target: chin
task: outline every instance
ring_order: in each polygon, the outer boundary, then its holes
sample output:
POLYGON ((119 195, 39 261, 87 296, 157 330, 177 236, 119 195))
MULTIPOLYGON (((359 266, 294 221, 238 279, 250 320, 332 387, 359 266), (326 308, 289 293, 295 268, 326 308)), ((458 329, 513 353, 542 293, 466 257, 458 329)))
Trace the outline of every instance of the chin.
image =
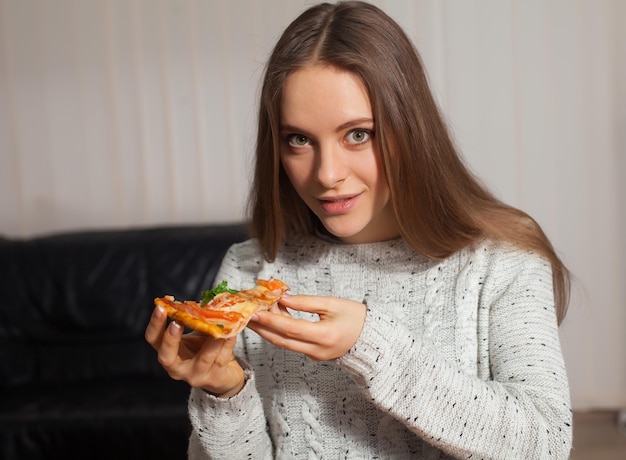
POLYGON ((339 228, 335 226, 330 225, 326 225, 323 223, 325 230, 331 235, 336 238, 341 240, 353 238, 357 236, 360 232, 358 230, 354 230, 343 228, 339 228))
POLYGON ((344 242, 349 243, 363 243, 371 241, 366 234, 356 230, 352 231, 345 229, 342 231, 334 230, 330 228, 326 227, 327 231, 336 238, 344 242))

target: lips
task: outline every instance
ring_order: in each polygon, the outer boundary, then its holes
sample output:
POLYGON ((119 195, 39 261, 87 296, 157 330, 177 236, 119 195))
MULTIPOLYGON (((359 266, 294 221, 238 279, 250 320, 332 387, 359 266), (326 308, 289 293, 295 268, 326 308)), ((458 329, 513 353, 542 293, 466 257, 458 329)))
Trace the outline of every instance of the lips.
POLYGON ((319 199, 319 202, 324 212, 329 215, 335 215, 348 213, 354 206, 358 200, 360 196, 360 194, 356 195, 344 196, 339 197, 325 198, 319 199))

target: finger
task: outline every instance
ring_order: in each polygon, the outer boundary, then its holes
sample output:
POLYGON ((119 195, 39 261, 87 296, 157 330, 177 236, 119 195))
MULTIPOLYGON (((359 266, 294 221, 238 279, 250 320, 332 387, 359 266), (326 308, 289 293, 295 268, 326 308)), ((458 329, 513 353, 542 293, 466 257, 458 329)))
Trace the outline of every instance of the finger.
POLYGON ((258 323, 249 326, 265 340, 277 347, 289 350, 297 353, 301 353, 314 358, 318 353, 320 348, 319 344, 314 342, 314 339, 304 338, 304 336, 298 338, 278 332, 274 329, 265 325, 258 323))
POLYGON ((243 370, 237 361, 234 355, 234 347, 236 342, 236 338, 232 338, 221 340, 213 340, 203 346, 193 361, 193 371, 187 380, 190 385, 196 387, 202 387, 211 393, 221 395, 225 393, 232 392, 236 394, 242 386, 243 378, 243 370))
POLYGON ((145 336, 146 341, 154 348, 158 350, 160 346, 165 329, 165 325, 167 321, 167 316, 165 311, 161 306, 156 306, 153 311, 148 326, 146 327, 145 336))
POLYGON ((217 340, 208 339, 203 345, 196 355, 194 367, 200 371, 206 370, 215 365, 224 366, 234 357, 233 351, 234 347, 235 339, 229 339, 217 340))
POLYGON ((256 312, 256 317, 254 322, 249 323, 250 328, 265 337, 270 335, 281 337, 285 340, 290 340, 312 342, 320 335, 317 329, 318 322, 312 322, 307 320, 297 319, 290 316, 277 315, 270 312, 256 312))
POLYGON ((224 340, 215 359, 215 365, 222 367, 227 366, 231 361, 235 360, 234 349, 236 342, 236 338, 230 338, 224 340))
POLYGON ((276 303, 272 305, 268 311, 272 313, 281 315, 291 317, 291 315, 285 306, 278 304, 280 303, 276 303))
POLYGON ((160 347, 158 349, 158 362, 169 372, 173 369, 174 365, 180 363, 179 354, 180 345, 183 332, 183 327, 178 324, 177 322, 173 321, 169 325, 163 334, 160 347))
POLYGON ((328 308, 325 306, 328 304, 329 298, 320 296, 300 295, 284 295, 279 302, 282 306, 290 308, 290 309, 322 315, 328 312, 328 308))

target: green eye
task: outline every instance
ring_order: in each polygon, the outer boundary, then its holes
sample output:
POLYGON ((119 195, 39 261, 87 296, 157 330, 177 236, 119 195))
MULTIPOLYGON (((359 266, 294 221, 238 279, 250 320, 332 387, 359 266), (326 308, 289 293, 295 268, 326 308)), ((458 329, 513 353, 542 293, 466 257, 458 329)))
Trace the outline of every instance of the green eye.
POLYGON ((363 129, 356 129, 349 132, 347 136, 347 142, 353 144, 358 144, 366 142, 370 139, 371 134, 370 131, 363 129))
POLYGON ((309 144, 309 140, 306 136, 297 134, 293 135, 288 136, 288 143, 293 146, 297 147, 301 147, 306 146, 309 144))

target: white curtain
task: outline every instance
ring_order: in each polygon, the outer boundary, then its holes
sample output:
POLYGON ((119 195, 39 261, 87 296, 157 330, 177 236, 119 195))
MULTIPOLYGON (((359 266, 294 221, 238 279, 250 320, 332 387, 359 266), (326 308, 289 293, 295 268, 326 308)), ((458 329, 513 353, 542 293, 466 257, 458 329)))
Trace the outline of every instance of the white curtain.
MULTIPOLYGON (((67 230, 197 222, 239 221, 244 213, 255 134, 254 129, 258 84, 267 54, 282 30, 311 0, 0 0, 0 233, 11 236, 27 236, 67 230)), ((625 160, 626 2, 617 0, 389 0, 376 2, 405 28, 422 54, 434 90, 468 163, 502 199, 529 212, 540 222, 577 278, 571 308, 561 332, 571 379, 574 405, 577 409, 626 407, 626 249, 625 160)))

